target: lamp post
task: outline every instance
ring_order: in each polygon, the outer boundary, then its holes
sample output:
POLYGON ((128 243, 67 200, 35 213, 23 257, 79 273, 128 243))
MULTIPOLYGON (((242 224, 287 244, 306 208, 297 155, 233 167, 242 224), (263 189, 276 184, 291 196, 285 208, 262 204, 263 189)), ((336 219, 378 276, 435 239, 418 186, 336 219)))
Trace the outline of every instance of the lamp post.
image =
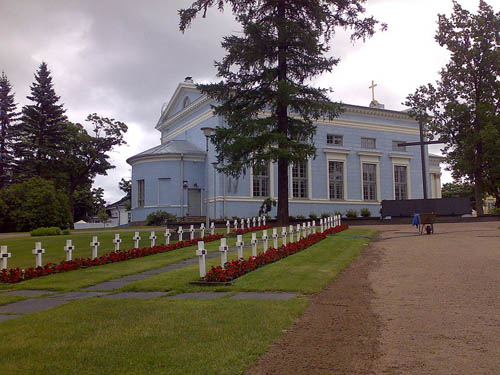
POLYGON ((206 224, 206 228, 209 228, 209 223, 208 202, 208 176, 209 170, 208 165, 209 137, 213 134, 214 130, 213 128, 207 127, 202 127, 201 130, 206 138, 206 156, 205 177, 205 208, 206 224))
POLYGON ((215 220, 217 216, 217 205, 216 198, 217 194, 216 185, 216 176, 217 172, 216 168, 218 164, 218 162, 213 162, 210 164, 212 164, 214 171, 214 188, 213 192, 214 202, 214 211, 213 209, 214 217, 213 215, 214 219, 215 220))

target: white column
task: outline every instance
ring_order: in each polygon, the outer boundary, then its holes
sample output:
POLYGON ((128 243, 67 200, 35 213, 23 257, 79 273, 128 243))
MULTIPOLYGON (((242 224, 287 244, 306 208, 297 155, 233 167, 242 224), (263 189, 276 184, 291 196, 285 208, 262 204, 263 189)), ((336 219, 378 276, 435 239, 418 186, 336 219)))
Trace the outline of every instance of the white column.
POLYGON ((154 231, 152 231, 150 236, 149 238, 151 242, 151 247, 153 247, 157 244, 156 243, 157 236, 156 236, 154 231))
POLYGON ((255 257, 257 256, 257 246, 258 242, 257 239, 256 234, 254 231, 252 234, 251 240, 252 252, 252 256, 255 257))
POLYGON ((134 246, 135 248, 139 248, 141 238, 139 234, 139 232, 135 232, 135 234, 133 238, 134 242, 134 246))
POLYGON ((8 267, 8 258, 12 257, 11 256, 11 253, 8 253, 8 247, 3 245, 3 246, 0 247, 0 257, 2 261, 1 264, 1 269, 7 269, 8 267))
POLYGON ((206 266, 205 257, 207 253, 207 251, 204 246, 204 241, 199 241, 198 244, 198 249, 196 252, 197 257, 198 256, 199 260, 199 264, 200 278, 204 278, 206 274, 206 266))
POLYGON ((64 246, 64 250, 66 253, 66 261, 71 261, 72 259, 72 253, 75 248, 74 247, 72 244, 72 240, 66 240, 66 246, 64 246))
POLYGON ((244 243, 242 239, 242 235, 237 235, 237 240, 236 245, 238 253, 238 259, 242 259, 243 257, 243 249, 244 243))
POLYGON ((226 262, 227 264, 227 253, 228 249, 227 242, 226 238, 221 238, 220 242, 219 251, 221 254, 221 266, 223 269, 226 262))
POLYGON ((35 249, 31 251, 35 256, 35 267, 42 267, 42 254, 45 253, 45 248, 44 250, 41 246, 41 242, 36 242, 35 245, 35 249))
POLYGON ((93 236, 92 242, 90 242, 90 246, 92 247, 92 259, 94 259, 98 257, 98 248, 100 244, 100 242, 98 242, 98 238, 97 236, 93 236))

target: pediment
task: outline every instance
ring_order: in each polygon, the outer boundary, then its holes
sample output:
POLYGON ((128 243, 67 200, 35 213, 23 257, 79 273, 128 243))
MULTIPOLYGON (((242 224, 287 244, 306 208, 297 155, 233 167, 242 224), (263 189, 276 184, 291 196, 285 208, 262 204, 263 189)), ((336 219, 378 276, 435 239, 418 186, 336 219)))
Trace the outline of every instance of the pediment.
POLYGON ((166 121, 189 106, 198 99, 204 95, 197 89, 195 84, 191 83, 183 82, 178 85, 174 93, 169 102, 164 105, 161 112, 160 118, 157 123, 156 128, 158 129, 162 123, 166 121))

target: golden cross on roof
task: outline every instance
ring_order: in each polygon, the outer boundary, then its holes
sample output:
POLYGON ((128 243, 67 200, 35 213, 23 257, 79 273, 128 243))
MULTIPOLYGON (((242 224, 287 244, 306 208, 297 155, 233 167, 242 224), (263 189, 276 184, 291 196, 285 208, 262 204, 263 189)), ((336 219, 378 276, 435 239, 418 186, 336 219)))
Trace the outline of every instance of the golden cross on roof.
POLYGON ((375 84, 373 80, 372 79, 372 85, 368 88, 372 90, 372 101, 375 101, 375 87, 379 85, 375 84))

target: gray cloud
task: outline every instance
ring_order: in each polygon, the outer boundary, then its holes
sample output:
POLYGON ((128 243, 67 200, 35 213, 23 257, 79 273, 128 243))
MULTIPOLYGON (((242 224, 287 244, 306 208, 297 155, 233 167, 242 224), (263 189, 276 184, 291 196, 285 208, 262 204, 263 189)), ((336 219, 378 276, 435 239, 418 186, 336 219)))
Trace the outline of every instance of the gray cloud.
MULTIPOLYGON (((199 81, 214 80, 216 72, 212 62, 220 59, 224 53, 220 46, 222 36, 240 31, 230 12, 210 11, 206 19, 197 19, 185 34, 179 33, 177 10, 190 4, 189 0, 149 0, 140 2, 120 0, 0 0, 0 69, 5 71, 14 87, 17 102, 24 106, 34 72, 41 61, 46 61, 53 74, 56 91, 65 104, 71 121, 82 122, 88 113, 95 112, 121 120, 129 125, 128 144, 113 154, 113 161, 117 167, 106 176, 97 178, 96 185, 105 188, 107 201, 117 200, 121 195, 117 187, 119 179, 130 174, 130 169, 124 159, 159 143, 159 134, 153 129, 163 103, 169 100, 177 85, 187 74, 199 81)), ((367 5, 368 13, 389 24, 389 31, 376 36, 365 43, 351 44, 347 32, 339 30, 332 44, 332 54, 343 59, 333 73, 314 79, 314 84, 335 89, 332 98, 348 103, 366 105, 370 100, 369 85, 372 79, 378 82, 377 99, 392 109, 400 109, 405 96, 418 86, 436 79, 438 70, 446 61, 446 54, 433 42, 437 13, 449 12, 452 1, 412 0, 368 0, 367 5)), ((464 0, 463 3, 473 9, 477 8, 477 0, 464 0)))

